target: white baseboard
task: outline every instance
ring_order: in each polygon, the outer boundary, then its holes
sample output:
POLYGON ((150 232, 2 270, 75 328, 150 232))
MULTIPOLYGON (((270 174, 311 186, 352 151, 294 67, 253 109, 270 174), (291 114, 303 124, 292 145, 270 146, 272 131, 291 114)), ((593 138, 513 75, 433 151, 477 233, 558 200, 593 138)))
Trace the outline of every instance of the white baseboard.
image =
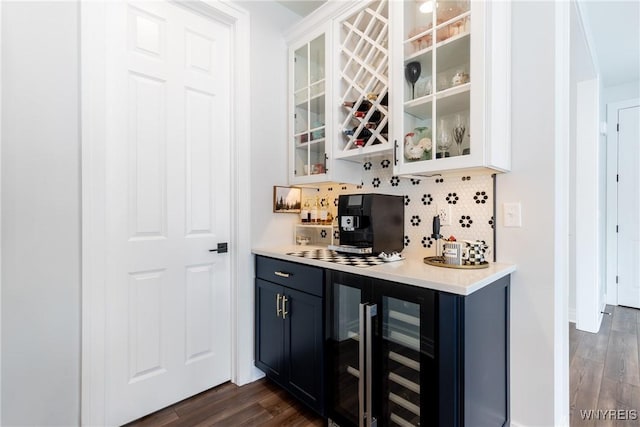
POLYGON ((241 386, 254 382, 264 377, 265 377, 265 373, 256 367, 252 366, 249 376, 244 376, 240 378, 238 378, 236 382, 232 380, 236 385, 241 386))
POLYGON ((568 318, 570 323, 576 323, 576 309, 574 308, 569 308, 568 313, 568 318))

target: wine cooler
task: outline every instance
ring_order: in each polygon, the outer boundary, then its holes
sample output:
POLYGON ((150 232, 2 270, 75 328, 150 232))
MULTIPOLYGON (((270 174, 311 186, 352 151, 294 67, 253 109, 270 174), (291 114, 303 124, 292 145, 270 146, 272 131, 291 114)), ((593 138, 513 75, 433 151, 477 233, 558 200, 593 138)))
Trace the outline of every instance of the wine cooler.
POLYGON ((329 360, 329 416, 332 422, 342 427, 351 426, 409 426, 432 425, 438 418, 438 379, 435 360, 435 292, 383 281, 332 271, 328 276, 327 303, 327 353, 329 360))

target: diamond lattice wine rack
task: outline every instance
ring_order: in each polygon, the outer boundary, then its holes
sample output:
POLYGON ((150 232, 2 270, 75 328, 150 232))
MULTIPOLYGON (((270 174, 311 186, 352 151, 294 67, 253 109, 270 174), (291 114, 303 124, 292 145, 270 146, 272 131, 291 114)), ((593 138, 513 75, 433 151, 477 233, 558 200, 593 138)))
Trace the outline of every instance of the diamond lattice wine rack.
POLYGON ((390 150, 388 126, 389 113, 388 104, 388 4, 385 0, 370 3, 365 7, 340 22, 340 58, 338 62, 340 75, 340 81, 338 87, 338 121, 341 134, 338 138, 336 157, 343 158, 357 158, 390 150))

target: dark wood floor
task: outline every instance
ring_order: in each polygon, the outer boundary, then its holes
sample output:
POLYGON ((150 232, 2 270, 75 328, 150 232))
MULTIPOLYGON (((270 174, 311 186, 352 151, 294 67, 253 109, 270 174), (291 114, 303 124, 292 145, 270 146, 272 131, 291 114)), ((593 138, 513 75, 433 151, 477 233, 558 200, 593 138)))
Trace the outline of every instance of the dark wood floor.
POLYGON ((204 392, 128 424, 127 427, 134 427, 151 426, 156 427, 169 426, 173 427, 210 426, 323 426, 325 421, 296 401, 287 393, 267 380, 264 379, 239 387, 230 382, 204 392))
MULTIPOLYGON (((606 311, 612 313, 612 317, 605 315, 599 332, 595 334, 576 330, 574 323, 570 324, 570 382, 571 426, 640 426, 640 310, 623 307, 607 306, 606 311), (634 420, 613 420, 610 415, 607 420, 583 420, 580 410, 608 410, 610 409, 629 411, 635 410, 638 418, 634 420)), ((619 417, 633 416, 631 412, 623 412, 619 417)))
MULTIPOLYGON (((592 426, 640 426, 640 310, 621 307, 606 306, 612 316, 605 315, 599 333, 593 334, 577 330, 574 324, 570 324, 570 381, 571 427, 592 426), (582 420, 580 410, 605 410, 609 409, 637 411, 638 420, 582 420)), ((228 426, 324 426, 324 421, 294 399, 284 391, 267 380, 263 379, 241 387, 227 383, 180 402, 127 425, 131 427, 151 426, 155 427, 228 426)))

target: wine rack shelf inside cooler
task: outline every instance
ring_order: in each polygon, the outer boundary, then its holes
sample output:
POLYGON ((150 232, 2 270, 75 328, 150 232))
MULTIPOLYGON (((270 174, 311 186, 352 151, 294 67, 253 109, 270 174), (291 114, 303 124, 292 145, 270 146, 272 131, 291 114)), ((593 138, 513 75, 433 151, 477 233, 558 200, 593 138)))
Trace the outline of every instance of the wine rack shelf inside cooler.
POLYGON ((386 386, 386 394, 388 401, 390 419, 394 424, 402 426, 409 425, 420 425, 420 418, 421 414, 420 407, 421 397, 420 374, 420 352, 416 351, 395 343, 388 341, 386 342, 388 362, 388 368, 386 386))
POLYGON ((386 0, 369 3, 370 4, 341 22, 340 74, 339 125, 342 133, 340 137, 339 157, 346 157, 360 154, 349 151, 360 148, 370 151, 377 151, 391 148, 388 137, 389 109, 382 101, 388 99, 388 31, 389 27, 388 16, 388 4, 386 0), (355 117, 354 112, 366 99, 372 104, 363 117, 355 117), (374 115, 381 115, 373 126, 369 120, 374 115), (342 105, 354 102, 354 108, 347 108, 342 105), (369 96, 375 94, 374 98, 369 96))
POLYGON ((387 368, 385 392, 388 402, 389 420, 391 424, 403 426, 414 425, 420 425, 421 407, 421 379, 420 375, 421 351, 421 340, 420 329, 421 325, 420 308, 418 304, 389 297, 385 297, 385 310, 383 320, 383 334, 387 368))

